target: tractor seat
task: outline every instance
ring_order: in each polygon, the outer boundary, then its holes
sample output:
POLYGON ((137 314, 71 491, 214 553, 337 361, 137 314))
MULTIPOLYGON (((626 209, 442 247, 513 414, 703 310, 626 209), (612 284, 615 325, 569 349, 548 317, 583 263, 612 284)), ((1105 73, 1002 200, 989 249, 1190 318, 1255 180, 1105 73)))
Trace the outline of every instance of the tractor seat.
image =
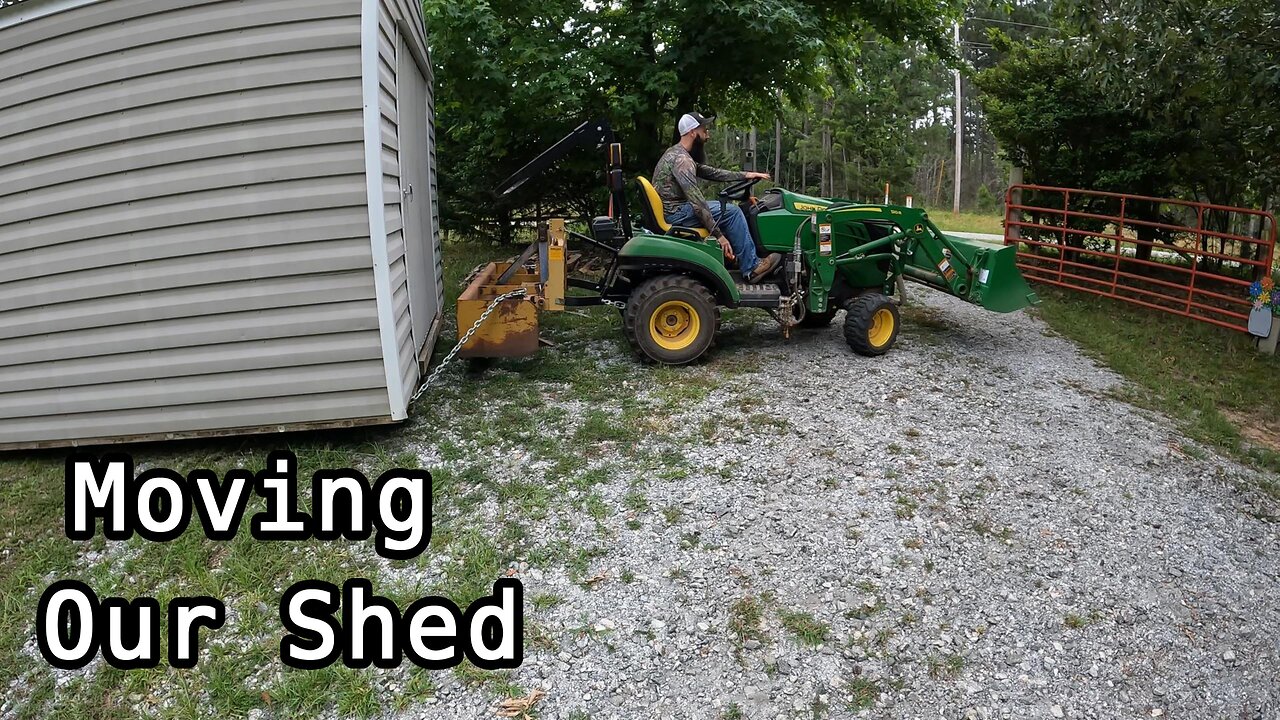
POLYGON ((667 222, 661 199, 657 192, 648 179, 641 177, 636 177, 641 189, 642 200, 640 204, 643 216, 645 227, 653 231, 679 238, 693 240, 704 240, 711 234, 705 229, 674 226, 667 222))

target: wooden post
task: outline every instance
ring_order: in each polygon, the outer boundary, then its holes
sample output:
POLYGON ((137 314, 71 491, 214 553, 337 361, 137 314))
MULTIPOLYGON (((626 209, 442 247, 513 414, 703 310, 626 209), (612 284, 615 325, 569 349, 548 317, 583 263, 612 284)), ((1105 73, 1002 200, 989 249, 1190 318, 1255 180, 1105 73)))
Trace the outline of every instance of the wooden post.
MULTIPOLYGON (((1010 168, 1010 179, 1009 184, 1011 188, 1023 184, 1023 169, 1020 165, 1010 168)), ((1005 226, 1006 238, 1016 241, 1020 240, 1020 226, 1015 225, 1011 227, 1005 226)), ((1022 190, 1013 190, 1013 192, 1007 195, 1014 205, 1022 205, 1022 190)), ((1009 214, 1009 210, 1006 206, 1006 218, 1009 214)), ((1017 219, 1021 219, 1020 212, 1017 219)))

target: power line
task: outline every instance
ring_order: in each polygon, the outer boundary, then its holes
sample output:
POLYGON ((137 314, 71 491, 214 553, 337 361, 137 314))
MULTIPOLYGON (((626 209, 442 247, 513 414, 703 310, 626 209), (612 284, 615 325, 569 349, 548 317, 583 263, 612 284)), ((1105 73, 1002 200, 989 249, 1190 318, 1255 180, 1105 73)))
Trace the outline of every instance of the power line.
POLYGON ((976 17, 966 18, 966 22, 973 20, 983 21, 1014 26, 1049 30, 1057 33, 1059 29, 1048 26, 992 18, 976 17))

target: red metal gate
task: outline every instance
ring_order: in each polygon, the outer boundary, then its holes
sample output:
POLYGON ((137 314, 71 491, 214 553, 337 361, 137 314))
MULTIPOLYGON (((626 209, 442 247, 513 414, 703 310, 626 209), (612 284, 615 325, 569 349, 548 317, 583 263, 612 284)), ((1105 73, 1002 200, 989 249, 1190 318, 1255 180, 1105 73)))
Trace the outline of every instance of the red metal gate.
POLYGON ((1248 286, 1271 271, 1276 237, 1276 222, 1272 213, 1197 202, 1034 185, 1012 185, 1006 196, 1005 243, 1019 245, 1018 266, 1028 280, 1109 297, 1237 330, 1246 330, 1249 303, 1248 286))

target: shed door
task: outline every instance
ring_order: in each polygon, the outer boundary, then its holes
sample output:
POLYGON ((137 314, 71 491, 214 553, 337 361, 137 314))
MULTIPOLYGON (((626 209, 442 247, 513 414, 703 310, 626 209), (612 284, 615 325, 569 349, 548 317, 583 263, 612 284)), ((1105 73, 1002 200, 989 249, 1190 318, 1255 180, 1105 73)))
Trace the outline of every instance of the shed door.
POLYGON ((427 79, 408 48, 403 34, 398 32, 397 64, 400 181, 403 201, 402 208, 411 324, 415 353, 420 355, 438 311, 438 297, 435 285, 435 266, 429 169, 429 151, 427 93, 427 79))

